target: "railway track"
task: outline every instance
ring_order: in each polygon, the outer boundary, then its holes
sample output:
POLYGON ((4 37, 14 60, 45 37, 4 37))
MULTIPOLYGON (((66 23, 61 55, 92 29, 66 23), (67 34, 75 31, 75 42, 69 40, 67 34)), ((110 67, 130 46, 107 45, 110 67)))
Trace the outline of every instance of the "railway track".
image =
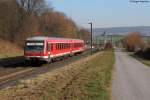
MULTIPOLYGON (((66 58, 62 60, 54 62, 54 63, 49 64, 45 64, 39 67, 34 67, 25 65, 21 65, 23 66, 20 65, 22 63, 17 64, 16 62, 14 65, 12 64, 13 67, 10 66, 12 65, 7 65, 7 67, 6 68, 2 67, 4 68, 0 68, 0 89, 2 89, 8 86, 18 85, 17 84, 19 83, 18 80, 31 78, 36 76, 37 75, 47 72, 54 70, 58 68, 64 67, 64 66, 73 62, 77 60, 82 59, 90 55, 90 51, 89 50, 79 55, 71 57, 66 58), (17 65, 19 65, 21 66, 19 66, 17 65)), ((22 64, 24 64, 23 62, 22 64)))

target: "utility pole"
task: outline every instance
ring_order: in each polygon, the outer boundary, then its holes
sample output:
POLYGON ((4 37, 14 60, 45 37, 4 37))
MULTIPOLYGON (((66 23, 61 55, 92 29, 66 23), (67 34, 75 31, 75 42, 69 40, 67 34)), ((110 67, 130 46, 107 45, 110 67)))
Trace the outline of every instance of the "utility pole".
POLYGON ((92 54, 92 50, 93 46, 92 48, 93 41, 92 37, 94 36, 92 36, 93 30, 93 26, 91 21, 90 23, 87 24, 90 24, 91 28, 91 56, 92 54))

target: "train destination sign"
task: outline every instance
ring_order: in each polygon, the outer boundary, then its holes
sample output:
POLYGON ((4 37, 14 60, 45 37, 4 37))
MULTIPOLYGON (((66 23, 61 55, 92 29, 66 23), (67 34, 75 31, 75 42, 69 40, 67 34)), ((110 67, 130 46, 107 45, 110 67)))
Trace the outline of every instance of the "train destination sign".
POLYGON ((33 45, 44 45, 44 43, 27 43, 28 46, 33 45))

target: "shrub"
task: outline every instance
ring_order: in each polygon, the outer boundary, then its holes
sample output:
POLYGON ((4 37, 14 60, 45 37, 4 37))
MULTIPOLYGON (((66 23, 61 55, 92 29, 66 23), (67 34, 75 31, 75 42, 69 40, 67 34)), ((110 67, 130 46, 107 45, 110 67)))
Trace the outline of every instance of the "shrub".
POLYGON ((139 32, 132 32, 128 34, 123 40, 123 44, 125 48, 129 51, 134 51, 143 50, 145 44, 144 43, 139 32))

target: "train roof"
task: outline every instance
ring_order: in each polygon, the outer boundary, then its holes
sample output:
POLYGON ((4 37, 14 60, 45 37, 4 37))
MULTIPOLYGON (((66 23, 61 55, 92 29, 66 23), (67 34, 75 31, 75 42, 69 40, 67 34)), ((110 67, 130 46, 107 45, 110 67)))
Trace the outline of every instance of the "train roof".
POLYGON ((76 39, 68 38, 64 38, 52 37, 48 37, 40 36, 36 36, 34 37, 30 37, 26 39, 29 40, 34 40, 32 41, 36 40, 43 41, 48 39, 49 40, 63 40, 61 39, 66 40, 82 40, 80 39, 76 39))

